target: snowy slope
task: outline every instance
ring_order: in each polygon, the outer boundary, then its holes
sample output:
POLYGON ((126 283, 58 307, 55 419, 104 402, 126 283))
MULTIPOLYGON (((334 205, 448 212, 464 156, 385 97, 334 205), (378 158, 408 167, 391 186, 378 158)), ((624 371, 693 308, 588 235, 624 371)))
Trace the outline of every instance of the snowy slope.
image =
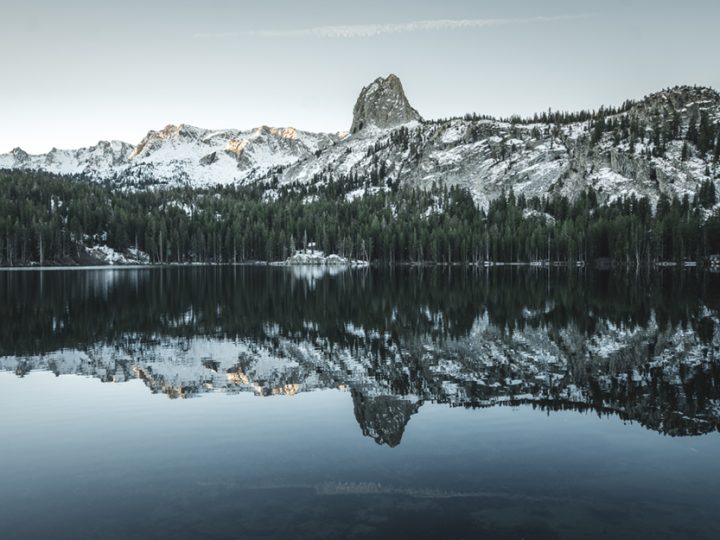
POLYGON ((717 183, 720 171, 710 152, 703 157, 692 143, 688 159, 682 157, 683 142, 692 116, 706 110, 716 132, 720 123, 720 95, 710 88, 679 87, 652 94, 607 120, 618 121, 626 119, 640 122, 646 130, 632 146, 626 132, 615 138, 606 132, 598 143, 591 142, 592 124, 588 121, 557 125, 542 123, 513 123, 473 117, 427 122, 410 105, 396 76, 378 79, 362 90, 355 106, 351 133, 329 134, 263 126, 252 130, 208 130, 181 124, 150 132, 136 146, 115 141, 77 150, 54 150, 44 155, 30 156, 19 148, 0 156, 0 168, 36 169, 63 174, 83 174, 94 180, 111 180, 122 186, 180 185, 203 186, 219 184, 331 182, 343 176, 381 174, 381 183, 397 182, 426 189, 436 182, 462 186, 472 191, 478 204, 485 207, 490 200, 509 190, 528 196, 559 194, 573 197, 589 186, 595 187, 602 202, 631 193, 656 200, 659 194, 693 196, 699 182, 711 177, 717 183), (665 122, 673 114, 679 114, 680 130, 675 138, 666 142, 664 155, 657 155, 650 126, 657 121, 665 122))
POLYGON ((30 155, 18 147, 7 154, 0 154, 0 168, 41 170, 57 174, 70 175, 82 174, 97 179, 107 179, 124 170, 126 166, 128 157, 133 149, 132 145, 119 141, 100 141, 95 146, 73 150, 64 150, 52 149, 49 153, 40 155, 30 155))
POLYGON ((203 186, 219 184, 242 183, 266 176, 275 167, 288 165, 309 157, 340 140, 338 135, 308 133, 289 128, 272 128, 264 126, 249 131, 231 130, 208 130, 182 124, 177 126, 169 125, 159 131, 150 131, 137 146, 115 141, 111 142, 101 141, 96 146, 74 150, 55 150, 43 155, 29 155, 18 148, 7 154, 0 155, 0 168, 42 170, 58 174, 83 174, 95 180, 114 180, 121 184, 162 184, 203 186))
POLYGON ((264 126, 248 131, 226 130, 206 130, 184 125, 170 125, 157 132, 152 131, 136 146, 128 157, 127 169, 123 173, 123 177, 141 180, 148 177, 164 182, 186 182, 197 186, 217 184, 244 183, 264 177, 276 167, 285 166, 308 158, 339 141, 339 135, 320 134, 298 131, 293 128, 273 128, 264 126))

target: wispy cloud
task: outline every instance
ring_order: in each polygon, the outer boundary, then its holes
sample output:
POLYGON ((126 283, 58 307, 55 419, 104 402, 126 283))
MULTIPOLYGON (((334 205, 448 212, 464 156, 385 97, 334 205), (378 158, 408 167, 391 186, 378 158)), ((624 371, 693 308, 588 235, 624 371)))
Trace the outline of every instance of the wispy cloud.
POLYGON ((542 16, 525 18, 471 19, 445 19, 414 21, 401 23, 325 26, 295 29, 274 29, 216 33, 197 33, 192 36, 199 39, 224 39, 245 36, 252 36, 270 38, 298 38, 305 37, 328 38, 365 38, 383 35, 423 31, 473 29, 511 25, 517 25, 572 20, 591 17, 590 13, 577 15, 542 16))

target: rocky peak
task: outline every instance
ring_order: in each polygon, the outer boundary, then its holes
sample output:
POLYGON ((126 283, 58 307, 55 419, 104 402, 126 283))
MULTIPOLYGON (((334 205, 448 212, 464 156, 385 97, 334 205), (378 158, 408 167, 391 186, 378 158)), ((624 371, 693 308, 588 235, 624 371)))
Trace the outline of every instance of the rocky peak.
POLYGON ((713 89, 708 87, 683 85, 669 88, 648 95, 632 106, 631 113, 640 116, 650 116, 657 113, 688 112, 693 109, 704 110, 720 106, 720 94, 713 89))
POLYGON ((172 138, 186 140, 194 140, 198 138, 203 134, 204 130, 185 124, 173 125, 175 124, 169 124, 157 133, 157 137, 164 139, 170 139, 172 138))
POLYGON ((405 94, 399 78, 395 74, 391 74, 385 78, 379 77, 368 86, 362 89, 353 110, 353 120, 350 132, 356 133, 368 127, 389 128, 412 121, 421 121, 422 117, 410 104, 405 94))
POLYGON ((656 93, 657 96, 666 96, 671 99, 676 99, 685 102, 707 102, 715 104, 720 103, 720 94, 715 90, 709 87, 684 85, 682 86, 676 86, 666 90, 656 93))
POLYGON ((11 154, 16 161, 16 162, 21 164, 27 162, 29 159, 29 154, 20 147, 15 147, 17 148, 12 149, 11 154))
POLYGON ((252 132, 252 137, 255 138, 263 136, 270 136, 285 139, 296 140, 298 137, 298 133, 296 129, 292 127, 272 127, 265 125, 255 128, 252 132))
POLYGON ((200 139, 205 131, 185 124, 173 125, 175 124, 169 124, 159 131, 150 130, 143 139, 134 149, 129 157, 131 159, 141 155, 147 155, 153 152, 162 146, 165 141, 192 142, 200 139))

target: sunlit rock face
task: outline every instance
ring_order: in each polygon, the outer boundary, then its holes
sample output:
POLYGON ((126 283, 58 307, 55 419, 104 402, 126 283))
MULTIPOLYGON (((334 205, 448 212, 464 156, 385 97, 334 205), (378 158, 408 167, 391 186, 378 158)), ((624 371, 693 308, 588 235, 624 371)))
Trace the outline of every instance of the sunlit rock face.
POLYGON ((421 116, 410 104, 404 92, 402 84, 396 75, 392 74, 385 78, 378 78, 368 86, 362 89, 353 109, 353 121, 349 133, 355 133, 368 128, 376 128, 385 129, 394 127, 414 121, 422 121, 421 116))
POLYGON ((720 430, 720 322, 717 299, 706 291, 720 290, 720 274, 667 276, 644 282, 642 276, 564 275, 551 279, 543 274, 499 270, 490 274, 400 270, 391 273, 363 270, 312 274, 312 279, 289 268, 177 269, 58 273, 0 273, 0 287, 7 301, 0 304, 0 369, 22 377, 34 370, 93 377, 105 382, 142 381, 149 391, 177 399, 196 397, 209 392, 249 392, 261 398, 283 399, 318 390, 346 391, 362 434, 391 448, 402 443, 406 426, 425 401, 469 408, 529 404, 549 411, 569 409, 615 415, 662 433, 681 437, 720 430))

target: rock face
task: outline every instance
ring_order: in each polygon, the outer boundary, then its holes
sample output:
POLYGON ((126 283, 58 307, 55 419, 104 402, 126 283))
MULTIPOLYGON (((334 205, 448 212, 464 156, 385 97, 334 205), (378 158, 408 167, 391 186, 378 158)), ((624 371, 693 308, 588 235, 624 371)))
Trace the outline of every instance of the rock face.
POLYGON ((353 110, 353 120, 350 133, 353 134, 369 127, 376 127, 382 129, 394 127, 413 121, 422 121, 422 117, 410 104, 405 95, 401 82, 396 75, 391 74, 385 78, 380 77, 368 86, 362 89, 353 110))
POLYGON ((10 156, 14 159, 18 166, 21 166, 29 161, 30 157, 28 153, 18 147, 16 147, 10 152, 10 156))

